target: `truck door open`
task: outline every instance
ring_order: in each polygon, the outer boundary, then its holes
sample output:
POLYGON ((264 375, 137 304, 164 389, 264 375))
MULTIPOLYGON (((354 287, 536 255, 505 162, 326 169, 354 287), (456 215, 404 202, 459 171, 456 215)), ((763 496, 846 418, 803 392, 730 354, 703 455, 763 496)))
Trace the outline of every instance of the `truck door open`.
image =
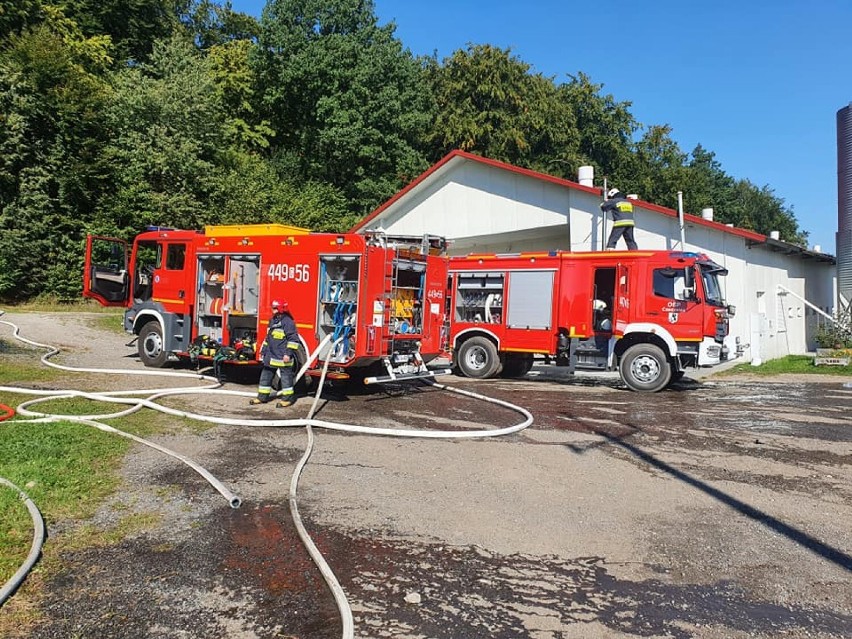
POLYGON ((592 304, 593 328, 594 333, 612 333, 613 327, 613 311, 615 299, 616 281, 616 268, 608 266, 594 269, 594 287, 592 304))
POLYGON ((130 279, 128 275, 128 258, 127 243, 119 239, 88 235, 85 256, 85 274, 83 286, 83 296, 95 299, 104 306, 127 306, 130 289, 130 279))
POLYGON ((614 333, 623 334, 630 319, 630 311, 629 268, 623 264, 618 264, 616 268, 615 289, 615 297, 612 309, 612 314, 611 321, 614 333))

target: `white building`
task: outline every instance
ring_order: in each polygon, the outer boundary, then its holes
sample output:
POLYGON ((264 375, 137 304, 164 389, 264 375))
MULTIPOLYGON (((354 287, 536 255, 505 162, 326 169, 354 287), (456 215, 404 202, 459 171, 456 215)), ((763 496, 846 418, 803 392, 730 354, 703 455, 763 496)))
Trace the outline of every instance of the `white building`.
MULTIPOLYGON (((350 230, 357 232, 381 229, 392 235, 440 235, 450 240, 450 253, 456 255, 479 251, 500 253, 559 249, 577 251, 601 250, 612 223, 601 214, 602 188, 588 186, 456 150, 445 157, 350 230)), ((836 260, 830 255, 802 248, 777 239, 689 214, 685 215, 683 247, 678 212, 636 198, 634 204, 636 223, 635 239, 641 249, 699 251, 707 254, 730 271, 725 281, 727 301, 738 309, 732 321, 729 347, 734 351, 736 338, 749 346, 744 355, 755 363, 789 354, 803 354, 815 348, 814 336, 821 317, 813 308, 832 314, 836 297, 836 260)))

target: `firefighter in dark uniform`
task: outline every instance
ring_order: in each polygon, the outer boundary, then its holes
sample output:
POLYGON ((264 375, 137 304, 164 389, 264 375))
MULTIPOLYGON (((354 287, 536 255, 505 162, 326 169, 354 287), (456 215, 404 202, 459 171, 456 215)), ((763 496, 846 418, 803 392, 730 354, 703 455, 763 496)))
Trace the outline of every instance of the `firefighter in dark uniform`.
POLYGON ((632 203, 618 189, 614 188, 608 191, 607 195, 608 199, 601 204, 601 209, 605 214, 609 212, 612 217, 613 225, 606 246, 606 250, 615 250, 619 239, 623 234, 628 250, 637 250, 638 246, 634 239, 634 212, 632 203))
POLYGON ((294 383, 296 354, 300 345, 300 341, 296 325, 286 301, 273 300, 272 305, 273 315, 269 322, 267 334, 261 349, 261 354, 263 366, 260 377, 257 397, 249 401, 251 405, 266 403, 273 399, 272 382, 277 372, 280 376, 281 387, 277 394, 279 400, 276 405, 278 408, 291 406, 295 402, 294 383))

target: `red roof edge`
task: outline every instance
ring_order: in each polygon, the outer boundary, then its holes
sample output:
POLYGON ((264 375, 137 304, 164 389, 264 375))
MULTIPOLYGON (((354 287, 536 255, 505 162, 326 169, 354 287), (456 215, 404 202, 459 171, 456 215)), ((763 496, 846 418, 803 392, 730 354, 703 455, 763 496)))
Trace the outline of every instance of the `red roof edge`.
MULTIPOLYGON (((408 193, 453 159, 458 157, 554 184, 595 195, 602 195, 602 188, 588 187, 572 181, 560 178, 456 149, 450 152, 363 219, 350 228, 349 232, 356 232, 365 226, 393 204, 401 199, 408 193)), ((767 238, 764 234, 736 227, 732 227, 694 215, 685 213, 684 221, 728 233, 757 242, 765 242, 767 238)), ((678 218, 677 211, 644 200, 633 200, 640 203, 643 208, 671 217, 678 218)))

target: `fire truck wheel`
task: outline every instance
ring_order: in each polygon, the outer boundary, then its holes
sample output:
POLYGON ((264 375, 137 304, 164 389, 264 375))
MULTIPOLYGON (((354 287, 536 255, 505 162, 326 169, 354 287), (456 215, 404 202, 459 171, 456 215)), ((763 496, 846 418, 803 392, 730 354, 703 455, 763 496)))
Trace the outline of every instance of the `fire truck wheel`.
POLYGON ((475 336, 464 341, 458 350, 456 364, 459 371, 466 377, 481 379, 493 377, 499 371, 501 362, 495 344, 487 338, 479 336, 475 336))
POLYGON ((627 349, 620 361, 619 369, 621 377, 628 387, 635 391, 642 392, 658 392, 668 385, 672 375, 672 368, 662 349, 652 344, 637 344, 627 349))
POLYGON ((145 366, 159 368, 164 366, 168 359, 168 354, 165 349, 161 330, 158 322, 154 321, 144 325, 140 331, 137 342, 138 346, 138 352, 140 359, 145 366))

